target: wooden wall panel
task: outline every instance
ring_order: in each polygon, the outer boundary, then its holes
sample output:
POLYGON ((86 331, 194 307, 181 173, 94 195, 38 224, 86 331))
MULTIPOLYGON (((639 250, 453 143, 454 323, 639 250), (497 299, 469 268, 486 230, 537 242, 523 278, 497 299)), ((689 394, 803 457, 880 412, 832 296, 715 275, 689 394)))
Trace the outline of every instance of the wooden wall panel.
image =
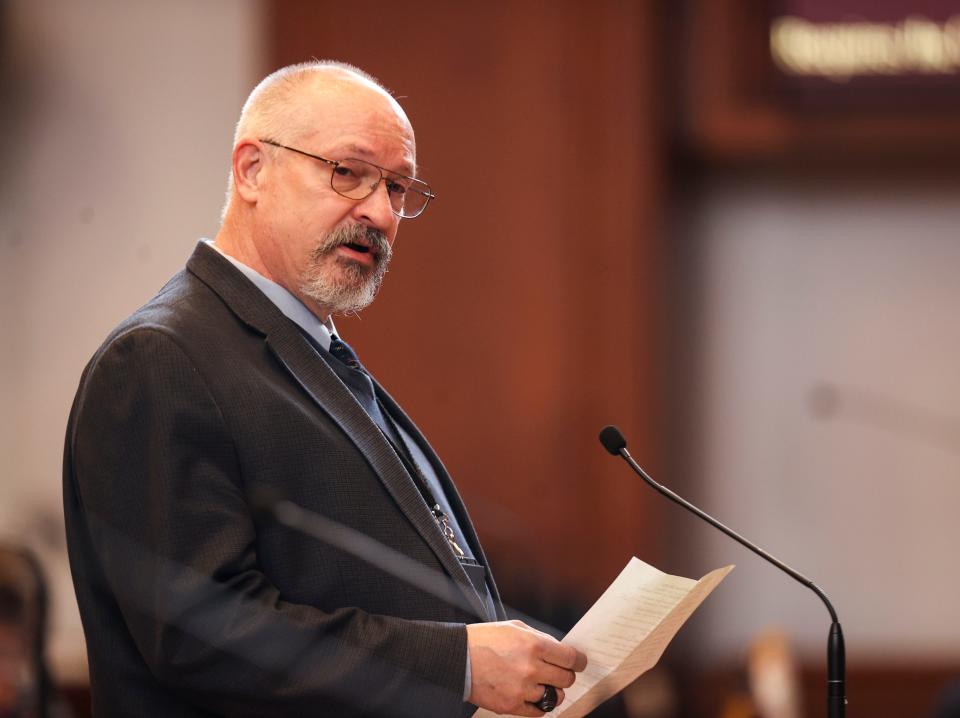
POLYGON ((313 56, 351 61, 377 76, 398 95, 416 127, 420 170, 440 196, 423 217, 401 226, 394 264, 376 303, 359 317, 337 322, 368 366, 402 402, 444 458, 466 498, 509 603, 592 601, 632 554, 657 561, 655 502, 599 444, 595 436, 604 423, 619 422, 639 459, 657 469, 657 346, 661 256, 657 233, 661 163, 658 139, 654 41, 658 22, 651 3, 614 0, 595 3, 565 1, 464 3, 433 0, 417 3, 282 2, 271 4, 272 53, 268 70, 313 56))

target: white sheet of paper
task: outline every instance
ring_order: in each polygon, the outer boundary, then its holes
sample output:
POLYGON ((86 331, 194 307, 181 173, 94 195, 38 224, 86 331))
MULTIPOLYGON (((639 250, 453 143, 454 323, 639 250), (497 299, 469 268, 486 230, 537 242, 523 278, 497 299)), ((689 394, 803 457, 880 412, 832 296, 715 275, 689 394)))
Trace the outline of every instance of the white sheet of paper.
MULTIPOLYGON (((686 620, 734 567, 728 566, 712 571, 698 581, 666 574, 634 557, 629 562, 614 581, 561 642, 575 647, 587 656, 588 664, 573 686, 567 689, 564 703, 549 715, 579 718, 624 688, 656 664, 666 647, 686 620)), ((497 714, 481 708, 474 714, 474 718, 488 718, 497 714)))

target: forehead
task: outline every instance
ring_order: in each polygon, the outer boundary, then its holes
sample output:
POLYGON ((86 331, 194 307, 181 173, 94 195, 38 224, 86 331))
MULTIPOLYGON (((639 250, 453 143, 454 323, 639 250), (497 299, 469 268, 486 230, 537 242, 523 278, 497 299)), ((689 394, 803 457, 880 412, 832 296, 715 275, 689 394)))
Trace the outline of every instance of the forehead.
POLYGON ((331 155, 334 160, 353 155, 403 174, 415 174, 416 152, 414 133, 408 119, 398 103, 381 90, 358 82, 320 83, 305 94, 302 108, 306 115, 300 118, 308 130, 307 136, 313 150, 331 155))

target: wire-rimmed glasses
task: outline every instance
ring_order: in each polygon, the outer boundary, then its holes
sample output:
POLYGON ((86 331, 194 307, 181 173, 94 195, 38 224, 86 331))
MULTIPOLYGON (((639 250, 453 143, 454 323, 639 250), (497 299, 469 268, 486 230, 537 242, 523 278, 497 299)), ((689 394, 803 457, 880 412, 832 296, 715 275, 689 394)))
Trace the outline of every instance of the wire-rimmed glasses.
POLYGON ((358 201, 369 197, 377 188, 381 180, 385 183, 393 213, 402 218, 414 218, 422 214, 430 201, 436 197, 428 184, 418 179, 401 175, 366 161, 354 158, 348 158, 341 160, 332 160, 268 139, 260 139, 261 142, 315 159, 331 166, 331 186, 334 191, 347 198, 358 201))

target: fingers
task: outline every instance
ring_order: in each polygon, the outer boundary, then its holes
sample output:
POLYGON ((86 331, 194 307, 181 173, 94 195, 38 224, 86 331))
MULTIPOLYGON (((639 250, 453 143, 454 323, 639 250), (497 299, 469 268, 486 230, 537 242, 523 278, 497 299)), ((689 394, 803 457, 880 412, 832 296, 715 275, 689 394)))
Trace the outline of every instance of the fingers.
POLYGON ((541 716, 545 714, 534 706, 543 697, 545 684, 558 688, 558 702, 563 700, 563 688, 573 685, 576 678, 575 668, 582 669, 586 662, 585 656, 571 647, 562 645, 555 639, 531 628, 520 622, 503 622, 467 625, 467 639, 472 675, 470 702, 498 713, 508 713, 525 716, 541 716))
POLYGON ((533 684, 523 690, 521 696, 523 701, 529 703, 537 703, 543 695, 544 687, 542 684, 533 684))
POLYGON ((569 687, 574 684, 577 675, 572 671, 560 668, 548 663, 542 663, 538 668, 536 677, 540 683, 552 685, 558 688, 564 688, 569 687))
MULTIPOLYGON (((525 692, 524 699, 525 703, 533 704, 531 706, 536 714, 543 715, 544 712, 534 706, 543 698, 546 686, 541 683, 531 688, 528 692, 525 692)), ((557 698, 556 707, 560 706, 563 702, 565 698, 565 691, 561 688, 555 687, 557 698)))
POLYGON ((546 643, 543 655, 543 660, 556 666, 576 672, 579 672, 585 669, 587 662, 586 655, 571 646, 560 643, 551 638, 552 643, 546 643))
POLYGON ((523 698, 525 702, 534 703, 534 704, 538 702, 543 698, 546 687, 543 683, 538 683, 533 685, 528 689, 524 691, 523 698))
POLYGON ((572 670, 576 672, 580 672, 584 671, 587 665, 588 661, 587 656, 583 653, 575 649, 575 655, 572 670))
POLYGON ((547 662, 575 672, 580 672, 584 670, 587 664, 587 656, 571 646, 560 643, 557 639, 550 635, 527 625, 521 621, 514 620, 509 622, 529 632, 537 634, 543 639, 545 648, 542 659, 547 662))
POLYGON ((572 686, 576 679, 576 673, 585 669, 587 662, 586 655, 571 646, 560 643, 554 637, 528 626, 521 622, 516 622, 519 627, 536 634, 540 638, 541 656, 542 665, 538 667, 536 678, 543 684, 548 684, 560 688, 572 686))

